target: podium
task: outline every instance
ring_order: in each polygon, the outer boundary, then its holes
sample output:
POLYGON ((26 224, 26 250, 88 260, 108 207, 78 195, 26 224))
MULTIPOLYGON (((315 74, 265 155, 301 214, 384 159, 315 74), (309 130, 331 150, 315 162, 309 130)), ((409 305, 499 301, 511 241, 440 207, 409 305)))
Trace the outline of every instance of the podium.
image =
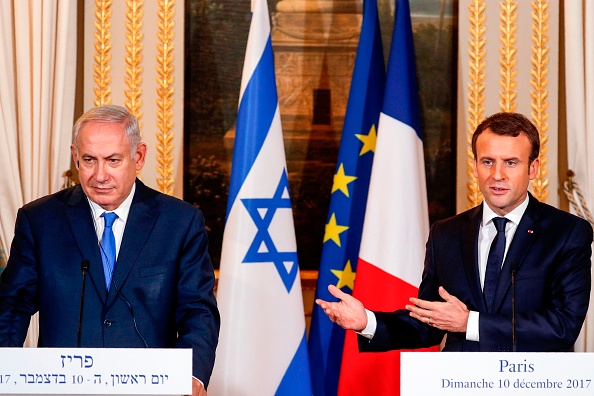
POLYGON ((66 395, 70 394, 91 395, 187 395, 192 393, 192 354, 190 349, 65 348, 0 348, 0 395, 34 394, 39 395, 66 395))
POLYGON ((535 395, 541 396, 548 395, 594 395, 594 353, 565 353, 485 352, 481 353, 471 352, 401 352, 401 396, 422 395, 454 395, 459 396, 518 395, 522 396, 535 395))

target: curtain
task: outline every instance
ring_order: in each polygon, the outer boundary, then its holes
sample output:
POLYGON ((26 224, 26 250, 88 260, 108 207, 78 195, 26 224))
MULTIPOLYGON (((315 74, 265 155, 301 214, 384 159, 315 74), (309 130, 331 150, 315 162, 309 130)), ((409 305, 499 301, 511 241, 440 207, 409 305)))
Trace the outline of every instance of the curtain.
MULTIPOLYGON (((574 180, 579 186, 587 207, 591 211, 594 207, 594 171, 594 118, 594 3, 590 0, 565 1, 565 36, 566 56, 565 60, 566 70, 566 89, 568 157, 568 168, 575 172, 574 180)), ((575 347, 576 352, 594 352, 594 300, 591 296, 589 313, 575 347)))
MULTIPOLYGON (((71 128, 73 121, 76 76, 77 0, 14 0, 0 2, 0 95, 0 195, 0 240, 7 253, 14 234, 14 225, 17 211, 22 205, 40 197, 59 190, 62 184, 62 173, 70 168, 70 154, 71 128)), ((33 320, 25 346, 35 346, 37 342, 37 323, 33 320)))

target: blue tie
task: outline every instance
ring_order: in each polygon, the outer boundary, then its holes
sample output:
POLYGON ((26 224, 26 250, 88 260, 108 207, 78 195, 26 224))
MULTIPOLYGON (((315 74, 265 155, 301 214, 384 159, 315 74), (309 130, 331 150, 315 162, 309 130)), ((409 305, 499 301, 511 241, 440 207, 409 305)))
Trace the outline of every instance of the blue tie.
POLYGON ((484 283, 483 292, 489 313, 493 310, 493 302, 504 257, 506 244, 505 227, 508 219, 501 217, 495 217, 493 220, 497 233, 491 245, 488 257, 484 283))
POLYGON ((112 230, 112 226, 114 222, 118 217, 114 212, 104 212, 101 216, 104 218, 105 224, 100 245, 101 255, 103 263, 106 287, 109 292, 114 267, 116 260, 116 253, 115 238, 112 230))

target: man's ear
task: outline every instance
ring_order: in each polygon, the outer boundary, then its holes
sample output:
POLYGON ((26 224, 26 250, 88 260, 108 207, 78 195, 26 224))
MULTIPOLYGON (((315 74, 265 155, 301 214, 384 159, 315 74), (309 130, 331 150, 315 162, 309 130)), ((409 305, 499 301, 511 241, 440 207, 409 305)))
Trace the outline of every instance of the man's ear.
POLYGON ((70 148, 74 164, 78 170, 80 166, 80 162, 78 157, 78 153, 74 145, 71 145, 70 148))
POLYGON ((135 167, 137 172, 140 171, 143 167, 145 162, 147 150, 147 146, 144 142, 140 142, 137 147, 135 158, 135 167))
POLYGON ((533 160, 529 167, 529 179, 532 180, 535 178, 538 172, 540 161, 539 163, 539 158, 537 158, 533 160))

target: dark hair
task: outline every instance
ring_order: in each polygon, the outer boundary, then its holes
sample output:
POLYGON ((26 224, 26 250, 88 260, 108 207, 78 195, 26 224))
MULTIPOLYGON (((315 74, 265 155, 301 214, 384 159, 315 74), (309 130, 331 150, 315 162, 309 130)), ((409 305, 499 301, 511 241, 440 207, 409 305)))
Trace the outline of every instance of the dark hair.
POLYGON ((529 139, 532 148, 529 158, 530 165, 539 156, 540 144, 539 132, 532 122, 522 114, 509 112, 501 112, 489 116, 478 125, 472 137, 472 151, 475 159, 477 158, 476 143, 478 136, 483 132, 488 129, 493 133, 499 135, 516 137, 523 133, 529 139))

